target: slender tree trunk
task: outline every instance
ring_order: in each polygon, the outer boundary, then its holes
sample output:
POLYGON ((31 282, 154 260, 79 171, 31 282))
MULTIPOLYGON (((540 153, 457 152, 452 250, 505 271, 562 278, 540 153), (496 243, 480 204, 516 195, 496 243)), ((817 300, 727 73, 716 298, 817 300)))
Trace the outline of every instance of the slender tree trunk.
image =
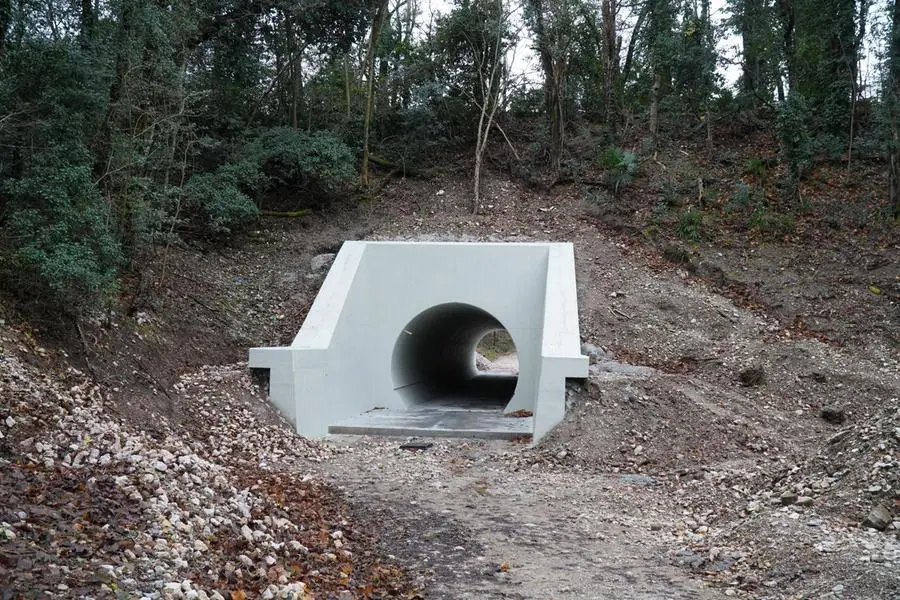
POLYGON ((662 76, 660 72, 655 72, 651 92, 649 112, 649 130, 653 148, 656 149, 658 140, 659 108, 660 94, 662 82, 662 76))
POLYGON ((787 68, 787 76, 788 88, 791 90, 796 90, 797 80, 796 82, 797 74, 795 66, 795 36, 794 9, 793 0, 777 0, 778 4, 782 41, 782 50, 787 68))
POLYGON ((366 103, 364 119, 363 146, 363 151, 361 171, 361 184, 368 188, 369 143, 371 124, 373 114, 374 96, 375 87, 374 83, 374 71, 375 53, 383 22, 387 12, 388 0, 375 0, 372 12, 372 22, 366 56, 367 91, 366 96, 366 103))
POLYGON ((617 0, 603 0, 601 11, 603 22, 603 43, 604 81, 604 109, 608 126, 613 139, 616 135, 617 123, 619 117, 616 110, 616 91, 618 87, 619 71, 619 51, 617 31, 616 15, 618 10, 617 0))
POLYGON ((11 0, 0 0, 0 57, 2 57, 5 51, 7 34, 12 18, 12 7, 11 0))
POLYGON ((889 135, 888 145, 889 167, 888 197, 893 209, 893 215, 895 219, 900 219, 900 2, 895 2, 892 11, 891 38, 889 46, 889 70, 885 98, 888 107, 889 135))
POLYGON ((82 46, 86 46, 90 44, 94 37, 94 33, 96 26, 96 17, 93 5, 91 0, 81 0, 81 4, 80 25, 81 29, 80 33, 82 46))
POLYGON ((302 67, 303 53, 303 48, 298 48, 297 53, 293 61, 292 93, 291 118, 292 128, 299 129, 299 114, 303 99, 302 67))
POLYGON ((344 65, 345 93, 346 110, 345 119, 345 123, 349 123, 352 117, 351 74, 349 52, 344 57, 344 65))
POLYGON ((627 81, 630 75, 632 67, 635 48, 646 19, 649 13, 651 4, 650 2, 645 2, 637 18, 628 46, 622 72, 622 78, 623 83, 627 81))
POLYGON ((476 141, 475 160, 475 166, 473 180, 473 214, 477 214, 481 199, 481 175, 484 153, 487 147, 490 132, 496 112, 500 103, 500 93, 503 78, 506 72, 506 67, 504 63, 505 51, 503 43, 503 33, 507 19, 501 0, 497 0, 497 9, 499 17, 496 27, 496 36, 491 42, 490 46, 486 45, 481 48, 483 59, 476 59, 476 65, 481 89, 482 103, 479 118, 476 141), (489 69, 485 69, 487 61, 490 61, 489 69))

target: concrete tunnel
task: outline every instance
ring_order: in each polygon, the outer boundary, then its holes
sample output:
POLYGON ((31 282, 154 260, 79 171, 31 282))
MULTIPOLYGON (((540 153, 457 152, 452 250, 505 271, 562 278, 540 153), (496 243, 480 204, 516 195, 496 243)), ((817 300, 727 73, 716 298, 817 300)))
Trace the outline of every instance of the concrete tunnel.
POLYGON ((469 304, 453 302, 441 304, 425 310, 408 323, 401 331, 393 350, 391 364, 394 388, 410 406, 437 405, 470 408, 503 409, 513 397, 518 381, 517 375, 478 372, 475 362, 475 353, 478 343, 489 332, 506 329, 498 319, 486 311, 469 304))
POLYGON ((492 420, 491 431, 539 439, 564 418, 566 379, 587 377, 588 359, 581 354, 573 245, 553 242, 453 242, 347 241, 342 245, 299 331, 289 346, 250 348, 249 367, 269 369, 269 399, 301 435, 316 437, 347 430, 386 433, 388 426, 371 427, 371 422, 405 421, 401 428, 390 426, 391 435, 425 435, 478 436, 482 434, 467 425, 447 425, 463 412, 480 413, 472 417, 492 420), (514 343, 520 370, 518 375, 477 372, 474 350, 485 333, 504 328, 514 343), (509 419, 501 413, 527 412, 531 416, 509 419))

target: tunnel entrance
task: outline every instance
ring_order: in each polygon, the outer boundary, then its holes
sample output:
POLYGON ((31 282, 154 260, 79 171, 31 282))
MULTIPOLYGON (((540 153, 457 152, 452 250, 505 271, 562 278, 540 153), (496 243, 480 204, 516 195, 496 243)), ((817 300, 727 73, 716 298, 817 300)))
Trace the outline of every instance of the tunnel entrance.
POLYGON ((463 409, 502 410, 513 397, 518 381, 518 369, 493 369, 493 361, 479 361, 479 343, 485 351, 489 348, 515 349, 514 343, 502 323, 491 314, 477 307, 462 303, 446 303, 429 308, 411 320, 400 332, 392 354, 392 373, 395 391, 400 394, 408 405, 463 409), (503 335, 509 340, 501 343, 503 335))
POLYGON ((510 334, 504 328, 487 332, 476 345, 475 358, 476 370, 480 373, 487 373, 513 375, 518 375, 518 359, 517 350, 510 334))

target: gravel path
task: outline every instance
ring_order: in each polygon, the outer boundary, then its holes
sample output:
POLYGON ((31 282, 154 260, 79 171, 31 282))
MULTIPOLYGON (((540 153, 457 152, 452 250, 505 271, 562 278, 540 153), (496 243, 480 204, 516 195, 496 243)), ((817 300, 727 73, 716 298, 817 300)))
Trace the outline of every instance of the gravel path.
POLYGON ((668 529, 671 510, 665 491, 652 478, 558 472, 518 468, 513 457, 524 450, 506 442, 442 440, 423 453, 399 450, 400 440, 335 436, 337 442, 354 450, 336 457, 323 466, 330 479, 346 493, 358 510, 375 515, 384 526, 383 543, 428 584, 426 597, 467 599, 532 598, 702 599, 720 596, 672 565, 662 541, 662 529, 668 529))

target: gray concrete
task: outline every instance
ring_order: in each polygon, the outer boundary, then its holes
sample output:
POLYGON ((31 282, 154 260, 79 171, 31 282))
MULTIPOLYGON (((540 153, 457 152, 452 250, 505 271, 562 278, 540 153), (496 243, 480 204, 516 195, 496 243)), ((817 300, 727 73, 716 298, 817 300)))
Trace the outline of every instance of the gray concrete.
POLYGON ((250 349, 250 367, 270 369, 270 399, 301 434, 313 437, 325 435, 330 426, 378 406, 393 410, 431 407, 443 397, 468 398, 469 403, 502 404, 504 412, 531 410, 534 440, 539 439, 565 416, 565 378, 586 378, 589 360, 581 354, 573 250, 571 243, 458 243, 346 242, 336 257, 300 331, 289 347, 250 349), (482 335, 494 329, 507 329, 516 347, 519 364, 517 379, 486 379, 476 372, 474 350, 482 335))
POLYGON ((329 426, 328 431, 332 434, 343 434, 401 436, 474 438, 507 440, 532 437, 533 425, 533 417, 514 417, 505 415, 499 411, 477 410, 457 410, 442 408, 414 408, 412 409, 378 409, 354 416, 329 426))

